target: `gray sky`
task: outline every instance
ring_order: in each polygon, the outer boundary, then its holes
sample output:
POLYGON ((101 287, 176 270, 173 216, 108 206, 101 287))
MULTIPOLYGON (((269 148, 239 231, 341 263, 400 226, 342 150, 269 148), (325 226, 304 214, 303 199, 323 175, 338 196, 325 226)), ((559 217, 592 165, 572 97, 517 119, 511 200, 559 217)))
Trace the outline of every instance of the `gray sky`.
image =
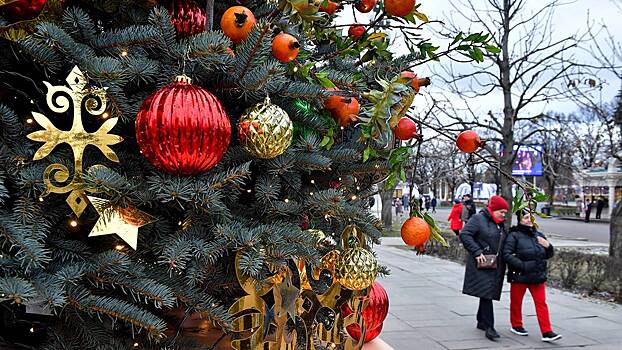
MULTIPOLYGON (((557 8, 552 20, 553 38, 561 38, 578 33, 584 32, 589 18, 595 25, 606 24, 612 34, 618 36, 622 35, 622 8, 616 7, 613 2, 617 0, 583 0, 568 3, 557 8)), ((421 4, 420 10, 433 20, 443 20, 449 17, 457 21, 458 17, 450 5, 457 0, 422 0, 417 2, 421 4)), ((499 91, 483 97, 469 100, 470 105, 483 113, 489 110, 500 112, 502 100, 499 91)), ((536 114, 549 111, 570 112, 576 110, 576 105, 570 101, 554 101, 530 106, 525 112, 536 114)), ((611 74, 600 72, 596 78, 603 83, 602 96, 602 102, 609 102, 614 98, 621 86, 621 82, 611 74)), ((596 64, 587 52, 577 50, 573 53, 577 60, 596 64)), ((543 2, 539 0, 527 0, 526 5, 529 12, 539 8, 543 2)), ((352 11, 345 10, 339 22, 344 23, 353 23, 352 11)), ((438 94, 445 90, 437 79, 437 84, 426 91, 431 94, 438 94)), ((424 75, 432 75, 431 68, 439 63, 431 63, 426 67, 422 67, 417 73, 424 75)), ((425 99, 420 98, 415 101, 415 106, 423 110, 426 105, 425 99)), ((483 7, 488 0, 466 0, 483 7)), ((466 32, 469 28, 469 21, 457 22, 466 32)), ((463 65, 459 69, 467 71, 478 68, 468 65, 463 65)), ((395 45, 395 52, 405 52, 403 46, 395 45)), ((367 19, 357 14, 359 22, 368 23, 367 19)), ((482 28, 472 27, 471 31, 480 31, 482 28)), ((595 94, 596 99, 600 98, 599 94, 595 94)), ((425 31, 431 36, 431 31, 425 31)), ((438 23, 435 28, 440 29, 438 23)), ((615 38, 616 42, 622 38, 615 38)), ((438 73, 441 69, 435 69, 438 73)))

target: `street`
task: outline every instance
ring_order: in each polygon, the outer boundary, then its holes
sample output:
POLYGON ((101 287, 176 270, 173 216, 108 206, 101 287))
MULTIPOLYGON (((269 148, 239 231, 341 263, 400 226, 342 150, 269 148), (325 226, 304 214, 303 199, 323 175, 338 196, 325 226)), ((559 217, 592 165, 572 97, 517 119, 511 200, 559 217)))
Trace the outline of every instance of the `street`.
MULTIPOLYGON (((555 218, 546 219, 538 218, 537 221, 541 231, 546 235, 560 239, 585 240, 595 242, 609 244, 609 225, 606 223, 597 223, 595 222, 587 223, 577 220, 567 220, 555 218)), ((449 208, 439 208, 436 213, 431 213, 432 217, 437 221, 446 223, 450 210, 449 208)), ((478 211, 482 208, 478 206, 478 211)), ((514 225, 516 221, 514 217, 514 225)))

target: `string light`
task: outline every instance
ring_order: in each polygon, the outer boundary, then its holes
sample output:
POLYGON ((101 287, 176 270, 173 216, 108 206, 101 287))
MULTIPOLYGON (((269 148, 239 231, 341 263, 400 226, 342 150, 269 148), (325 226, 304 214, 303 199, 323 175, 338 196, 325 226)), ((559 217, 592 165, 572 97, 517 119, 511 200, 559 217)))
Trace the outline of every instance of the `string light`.
POLYGON ((297 72, 299 70, 297 66, 296 65, 293 69, 293 72, 297 72))
POLYGON ((31 118, 27 118, 29 119, 26 119, 26 123, 31 124, 35 121, 31 118))
POLYGON ((356 194, 355 196, 354 194, 351 198, 352 200, 356 200, 357 198, 356 194))
POLYGON ((139 342, 138 344, 137 342, 133 344, 134 347, 138 347, 139 346, 139 342))
POLYGON ((312 192, 310 192, 310 195, 313 196, 315 194, 312 192))
POLYGON ((109 117, 109 113, 108 112, 104 112, 102 115, 103 120, 104 119, 107 119, 109 117))
POLYGON ((357 186, 356 189, 359 190, 360 190, 360 186, 357 186))
POLYGON ((250 189, 248 189, 247 192, 250 193, 253 191, 250 189))
POLYGON ((315 180, 313 179, 309 182, 311 182, 311 184, 315 184, 315 180))
POLYGON ((44 198, 42 197, 40 197, 38 198, 40 202, 43 202, 44 200, 44 198))
POLYGON ((128 52, 127 50, 123 50, 122 52, 121 50, 121 56, 126 57, 128 56, 128 52))
POLYGON ((120 244, 119 244, 115 246, 115 249, 119 251, 123 250, 125 247, 124 245, 120 244))
POLYGON ((34 333, 35 329, 34 331, 34 327, 31 327, 29 331, 32 333, 34 333))
POLYGON ((31 99, 30 102, 32 104, 34 104, 34 100, 31 99))
POLYGON ((343 126, 340 127, 341 130, 345 130, 345 127, 343 126))
POLYGON ((181 226, 182 225, 182 221, 181 220, 178 222, 178 226, 181 226))
POLYGON ((75 220, 71 220, 70 222, 70 226, 72 227, 76 227, 78 226, 78 222, 75 220))
POLYGON ((284 201, 285 203, 289 203, 289 199, 286 198, 284 201))

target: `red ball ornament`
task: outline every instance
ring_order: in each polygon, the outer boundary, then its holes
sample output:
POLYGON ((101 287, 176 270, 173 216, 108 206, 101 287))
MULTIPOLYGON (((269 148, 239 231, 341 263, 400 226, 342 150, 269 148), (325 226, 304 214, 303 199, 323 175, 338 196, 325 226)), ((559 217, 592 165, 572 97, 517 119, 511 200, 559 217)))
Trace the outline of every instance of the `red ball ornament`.
POLYGON ((463 152, 468 153, 472 153, 476 151, 481 145, 481 140, 479 136, 475 131, 471 130, 467 130, 460 133, 456 141, 457 147, 463 152))
POLYGON ((394 134, 397 139, 405 141, 410 140, 417 135, 417 129, 416 125, 414 121, 407 117, 402 117, 398 122, 397 126, 393 130, 394 134))
POLYGON ((212 168, 220 161, 227 149, 230 141, 231 127, 229 119, 219 100, 206 89, 192 84, 189 77, 183 75, 177 77, 174 82, 152 94, 143 103, 136 119, 136 137, 141 152, 145 158, 159 170, 178 175, 196 175, 212 168))
POLYGON ((359 40, 363 35, 364 34, 366 29, 363 25, 351 25, 348 31, 348 35, 355 41, 359 40))
MULTIPOLYGON (((379 335, 382 329, 382 325, 387 316, 389 307, 389 300, 385 289, 377 281, 372 284, 368 297, 369 297, 369 303, 363 311, 362 315, 365 322, 366 331, 365 342, 371 341, 379 335)), ((361 331, 359 324, 353 324, 346 328, 349 334, 356 340, 360 339, 361 331)), ((353 313, 353 312, 347 303, 342 306, 341 311, 342 316, 345 317, 353 313)))
POLYGON ((206 31, 206 17, 204 9, 195 2, 191 0, 174 0, 169 7, 169 13, 171 22, 180 37, 188 37, 197 34, 202 33, 206 31))
POLYGON ((32 19, 38 16, 41 11, 46 3, 46 0, 34 0, 30 1, 26 0, 17 0, 0 7, 0 15, 12 21, 19 21, 32 19))

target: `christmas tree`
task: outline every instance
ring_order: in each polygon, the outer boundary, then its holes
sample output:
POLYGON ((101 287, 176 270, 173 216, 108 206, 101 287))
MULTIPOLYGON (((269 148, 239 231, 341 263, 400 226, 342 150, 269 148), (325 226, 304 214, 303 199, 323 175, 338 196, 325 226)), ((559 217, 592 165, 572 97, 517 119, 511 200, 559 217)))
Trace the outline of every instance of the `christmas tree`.
POLYGON ((168 349, 243 348, 279 348, 296 343, 320 349, 330 345, 357 349, 363 344, 348 337, 344 325, 360 324, 364 298, 377 273, 385 273, 368 251, 381 235, 379 221, 369 213, 370 200, 384 180, 389 187, 406 178, 404 167, 417 140, 414 124, 401 123, 418 91, 430 82, 408 71, 414 67, 453 53, 480 61, 489 36, 460 34, 443 52, 418 33, 427 20, 414 1, 322 1, 300 0, 262 1, 169 1, 124 1, 0 1, 0 76, 0 341, 0 348, 31 349, 168 349), (389 50, 391 30, 398 31, 411 53, 399 57, 389 50), (355 9, 368 14, 360 24, 335 22, 339 14, 355 9), (355 309, 354 316, 339 315, 343 303, 355 309), (406 124, 397 141, 391 130, 406 124))

